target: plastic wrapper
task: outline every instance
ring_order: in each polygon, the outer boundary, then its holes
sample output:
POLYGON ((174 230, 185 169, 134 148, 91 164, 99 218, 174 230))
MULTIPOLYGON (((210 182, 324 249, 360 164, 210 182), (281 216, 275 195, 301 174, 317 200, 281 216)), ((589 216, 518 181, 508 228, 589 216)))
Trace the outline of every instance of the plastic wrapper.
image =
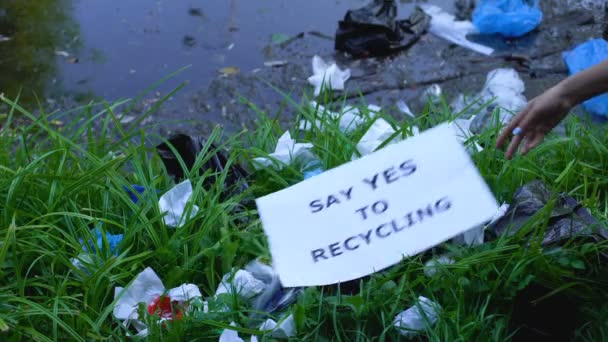
POLYGON ((428 29, 430 19, 425 13, 418 9, 406 20, 396 20, 398 8, 395 0, 374 0, 361 8, 347 11, 343 20, 339 21, 335 37, 335 49, 347 53, 356 58, 361 58, 379 56, 384 56, 407 49, 417 42, 428 29))
MULTIPOLYGON (((608 43, 603 39, 593 39, 579 45, 570 51, 568 51, 563 53, 563 58, 568 68, 570 76, 576 74, 608 59, 608 43)), ((592 98, 582 103, 585 110, 592 114, 605 117, 608 116, 608 94, 604 94, 592 98)))
POLYGON ((208 149, 204 149, 208 142, 205 138, 199 137, 194 137, 183 134, 178 134, 169 138, 168 143, 163 143, 156 146, 157 151, 162 160, 167 171, 173 178, 175 182, 181 182, 185 177, 185 173, 181 166, 177 156, 170 147, 169 144, 175 149, 183 161, 187 169, 191 171, 199 154, 204 153, 209 154, 213 153, 211 157, 203 163, 198 172, 199 176, 211 169, 211 174, 203 181, 203 186, 207 189, 216 184, 222 178, 218 177, 222 172, 227 171, 227 176, 223 184, 224 192, 222 193, 223 199, 245 191, 248 187, 247 178, 249 173, 238 164, 232 163, 228 167, 228 157, 226 153, 220 150, 213 144, 209 144, 208 149))
POLYGON ((508 38, 513 38, 522 36, 530 32, 540 25, 543 18, 543 14, 539 6, 539 0, 479 0, 472 16, 472 20, 480 33, 489 34, 499 34, 508 38))
POLYGON ((436 303, 420 295, 416 304, 396 316, 394 321, 394 325, 403 336, 410 337, 414 336, 420 331, 425 329, 425 327, 435 325, 438 319, 438 313, 442 308, 436 303))
POLYGON ((477 33, 479 32, 470 21, 456 21, 454 16, 433 5, 425 5, 421 8, 432 18, 429 31, 434 35, 449 41, 453 43, 472 50, 485 55, 490 55, 495 51, 492 48, 479 44, 471 42, 466 38, 468 34, 477 33))
MULTIPOLYGON (((557 194, 556 202, 549 215, 548 225, 541 243, 545 245, 562 243, 573 238, 589 238, 595 241, 600 241, 608 239, 608 234, 600 222, 593 217, 590 212, 573 198, 565 194, 557 194)), ((541 181, 537 180, 526 184, 517 190, 513 197, 513 201, 503 217, 492 226, 492 232, 497 236, 505 234, 511 235, 515 234, 529 222, 531 218, 546 207, 554 194, 541 181)))

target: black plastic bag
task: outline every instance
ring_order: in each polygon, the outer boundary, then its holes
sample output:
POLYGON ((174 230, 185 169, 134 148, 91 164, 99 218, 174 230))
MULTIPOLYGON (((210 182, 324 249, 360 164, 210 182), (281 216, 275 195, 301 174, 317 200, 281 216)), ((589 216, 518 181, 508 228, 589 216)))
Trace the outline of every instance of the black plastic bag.
MULTIPOLYGON (((542 245, 558 244, 574 237, 590 238, 596 241, 608 239, 608 234, 602 226, 590 213, 587 209, 570 196, 563 194, 558 194, 557 200, 550 214, 549 223, 542 241, 542 245)), ((530 218, 544 208, 552 198, 552 193, 541 181, 537 180, 523 186, 516 191, 513 202, 505 215, 493 225, 492 230, 497 236, 505 234, 513 235, 527 224, 530 218)))
POLYGON ((355 58, 381 56, 385 56, 409 48, 427 31, 431 19, 419 7, 408 20, 396 20, 397 12, 397 6, 394 0, 373 0, 371 3, 359 9, 347 11, 344 19, 340 21, 335 37, 335 49, 349 53, 355 58))
MULTIPOLYGON (((203 137, 193 137, 183 134, 178 134, 171 137, 168 141, 178 153, 181 157, 186 167, 191 170, 199 154, 205 146, 207 142, 203 137)), ((204 180, 203 186, 208 188, 218 181, 218 175, 225 171, 228 160, 227 156, 213 144, 209 144, 208 153, 215 153, 212 157, 203 164, 199 170, 199 174, 203 174, 207 170, 212 170, 212 174, 204 180)), ((227 176, 224 185, 225 189, 223 196, 232 196, 243 192, 249 187, 247 182, 248 172, 237 164, 233 164, 229 167, 227 176)), ((175 182, 180 182, 184 177, 184 172, 177 157, 171 149, 165 142, 156 147, 168 173, 172 176, 175 182)))

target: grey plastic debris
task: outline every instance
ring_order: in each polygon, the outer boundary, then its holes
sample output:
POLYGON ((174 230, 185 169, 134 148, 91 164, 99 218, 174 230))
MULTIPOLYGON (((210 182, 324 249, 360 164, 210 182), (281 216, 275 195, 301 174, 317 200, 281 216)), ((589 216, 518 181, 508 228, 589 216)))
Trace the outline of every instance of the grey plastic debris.
POLYGON ((449 265, 454 264, 454 260, 447 256, 440 256, 440 257, 432 259, 425 264, 424 268, 424 272, 427 277, 432 277, 439 272, 446 266, 444 265, 449 265))
POLYGON ((394 320, 394 326, 399 330, 400 334, 407 337, 411 337, 415 335, 420 331, 425 329, 425 327, 435 325, 438 319, 438 314, 441 309, 440 305, 420 295, 416 304, 396 316, 394 320))
MULTIPOLYGON (((550 214, 548 225, 541 245, 547 245, 561 242, 574 237, 589 237, 597 241, 608 239, 608 233, 605 229, 590 213, 587 209, 570 196, 561 193, 556 195, 556 200, 550 214)), ((551 200, 554 195, 542 181, 537 180, 524 185, 516 191, 511 206, 504 216, 493 225, 492 230, 497 236, 505 234, 511 235, 515 234, 523 228, 535 214, 544 209, 551 200)))
POLYGON ((436 104, 440 103, 442 94, 442 89, 440 88, 442 87, 437 84, 433 84, 430 86, 424 91, 420 99, 425 105, 429 99, 432 103, 436 104))
POLYGON ((401 100, 399 100, 396 104, 397 108, 403 113, 413 118, 415 118, 415 116, 405 101, 401 100))
POLYGON ((286 339, 295 336, 296 332, 295 324, 294 319, 292 313, 279 324, 271 319, 266 320, 260 327, 259 329, 264 331, 269 330, 272 332, 269 335, 270 337, 280 339, 286 339))
POLYGON ((245 268, 253 277, 262 282, 265 286, 264 290, 257 297, 253 298, 252 307, 257 311, 271 313, 282 310, 292 303, 295 302, 303 290, 299 288, 292 288, 286 289, 282 288, 280 281, 278 276, 270 265, 267 265, 258 259, 256 259, 248 264, 245 268))
POLYGON ((249 299, 254 297, 263 292, 266 286, 263 282, 255 278, 249 271, 239 270, 234 274, 234 278, 230 273, 223 276, 222 280, 216 291, 215 296, 217 296, 226 293, 235 293, 244 298, 249 299))
MULTIPOLYGON (((515 114, 526 106, 527 100, 523 94, 525 90, 525 85, 516 70, 508 68, 500 68, 492 71, 488 74, 483 88, 476 100, 479 106, 491 102, 488 106, 477 115, 471 124, 471 132, 479 134, 488 128, 493 126, 494 122, 492 122, 494 110, 499 109, 498 118, 500 124, 507 124, 515 114)), ((478 107, 472 107, 471 110, 475 112, 478 107)))
POLYGON ((467 246, 475 246, 480 245, 484 243, 484 232, 486 228, 491 226, 503 217, 506 213, 509 208, 509 204, 503 203, 491 219, 487 224, 483 224, 467 231, 460 235, 452 239, 453 243, 459 244, 467 246))

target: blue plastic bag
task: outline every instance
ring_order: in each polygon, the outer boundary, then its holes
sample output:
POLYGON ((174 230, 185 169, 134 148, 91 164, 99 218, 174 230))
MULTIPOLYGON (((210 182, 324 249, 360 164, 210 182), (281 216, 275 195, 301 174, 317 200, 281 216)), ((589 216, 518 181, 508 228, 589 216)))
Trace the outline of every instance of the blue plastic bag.
POLYGON ((480 0, 473 13, 472 22, 481 33, 488 34, 499 34, 508 38, 513 38, 522 36, 534 30, 542 22, 543 14, 540 9, 538 0, 480 0))
MULTIPOLYGON (((579 45, 572 50, 563 53, 563 58, 569 70, 569 74, 572 75, 582 71, 600 63, 608 58, 608 43, 603 39, 593 39, 579 45)), ((591 114, 602 116, 608 116, 608 94, 603 94, 586 101, 583 103, 583 107, 591 114)))

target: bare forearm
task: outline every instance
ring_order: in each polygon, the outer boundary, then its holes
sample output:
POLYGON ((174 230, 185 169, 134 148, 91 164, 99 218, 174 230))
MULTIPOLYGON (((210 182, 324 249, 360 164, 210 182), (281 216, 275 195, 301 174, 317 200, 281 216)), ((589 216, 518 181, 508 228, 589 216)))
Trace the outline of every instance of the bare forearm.
POLYGON ((556 87, 562 95, 562 97, 568 104, 571 107, 575 106, 595 96, 608 92, 608 60, 576 74, 560 82, 556 87))

